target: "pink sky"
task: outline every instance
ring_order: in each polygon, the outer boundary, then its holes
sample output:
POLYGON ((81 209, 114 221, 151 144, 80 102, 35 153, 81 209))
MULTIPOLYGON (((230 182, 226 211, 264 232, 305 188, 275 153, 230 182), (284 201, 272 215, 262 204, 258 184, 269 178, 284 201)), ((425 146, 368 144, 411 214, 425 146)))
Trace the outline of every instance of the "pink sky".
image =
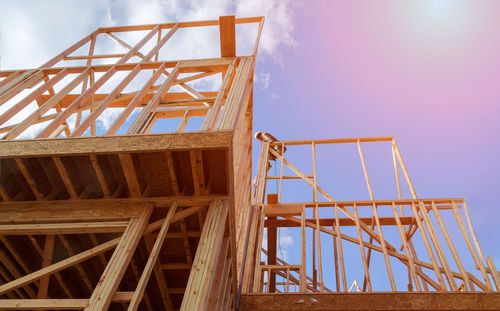
MULTIPOLYGON (((282 140, 368 136, 395 136, 419 196, 423 198, 440 197, 466 197, 483 250, 500 265, 500 249, 496 240, 490 237, 499 235, 497 220, 500 214, 494 203, 500 188, 500 139, 498 135, 500 128, 500 88, 497 84, 500 71, 500 0, 450 0, 304 1, 263 0, 235 1, 167 1, 175 10, 156 0, 145 1, 146 6, 135 1, 115 2, 94 0, 83 3, 57 2, 37 5, 0 0, 1 7, 7 12, 0 21, 2 68, 39 65, 99 26, 216 18, 220 15, 238 13, 239 17, 250 15, 266 15, 267 36, 261 43, 256 72, 254 116, 254 129, 267 131, 282 140), (135 5, 145 9, 141 12, 135 5)), ((255 166, 259 147, 257 141, 254 146, 255 166)), ((369 170, 376 169, 373 160, 368 160, 369 170)))
POLYGON ((500 143, 499 131, 500 127, 500 87, 498 83, 500 72, 500 20, 498 16, 500 1, 429 0, 425 1, 309 1, 298 6, 294 22, 297 46, 284 53, 282 67, 261 61, 256 70, 272 72, 272 84, 267 90, 256 93, 255 129, 265 129, 280 139, 324 138, 365 136, 395 136, 420 197, 464 197, 468 200, 474 224, 486 253, 500 261, 500 251, 497 241, 490 238, 499 234, 497 220, 500 213, 494 204, 500 189, 499 173, 500 143))

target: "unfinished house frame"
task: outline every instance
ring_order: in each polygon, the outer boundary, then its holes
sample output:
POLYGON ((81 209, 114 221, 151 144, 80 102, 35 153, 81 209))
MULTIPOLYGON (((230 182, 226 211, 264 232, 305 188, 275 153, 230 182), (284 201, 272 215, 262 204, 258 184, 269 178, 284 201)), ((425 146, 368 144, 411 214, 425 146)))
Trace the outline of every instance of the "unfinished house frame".
POLYGON ((396 142, 390 137, 297 141, 263 140, 255 184, 252 190, 252 141, 253 77, 259 41, 265 18, 237 18, 225 15, 217 20, 100 28, 38 68, 0 71, 0 310, 405 310, 500 310, 499 275, 492 258, 485 255, 479 245, 464 198, 418 198, 396 142), (348 146, 354 149, 344 160, 358 156, 358 180, 328 171, 329 167, 343 163, 329 156, 321 162, 324 146, 348 146), (383 171, 393 177, 393 192, 387 179, 376 179, 363 150, 374 144, 385 144, 391 168, 383 171), (280 233, 291 234, 298 257, 281 251, 280 233), (366 194, 363 200, 341 186, 362 185, 366 194), (204 40, 220 42, 215 51, 203 45, 204 40), (304 154, 311 157, 310 165, 302 168, 303 162, 304 154), (252 42, 236 41, 238 33, 252 42), (212 55, 200 56, 207 49, 212 55))
POLYGON ((425 199, 418 197, 400 151, 393 137, 366 138, 283 141, 263 141, 260 155, 253 200, 252 219, 248 228, 249 242, 242 283, 241 309, 246 310, 488 310, 499 308, 500 275, 491 257, 484 256, 473 227, 469 210, 464 198, 437 198, 425 199), (376 185, 371 178, 364 147, 383 147, 389 166, 383 166, 380 154, 371 162, 380 167, 371 170, 388 176, 376 179, 384 183, 377 188, 385 193, 392 193, 392 199, 374 197, 376 185), (288 230, 295 240, 294 248, 299 255, 287 260, 278 249, 279 229, 288 230), (346 197, 359 195, 359 190, 349 191, 344 183, 363 185, 366 199, 345 201, 346 197), (336 164, 345 167, 332 171, 334 155, 344 154, 336 164), (358 174, 342 175, 346 169, 356 166, 358 174), (335 199, 333 194, 343 196, 342 200, 335 199), (308 156, 311 163, 303 163, 308 156), (300 159, 295 165, 293 159, 300 159))
POLYGON ((253 77, 256 54, 264 18, 238 18, 226 16, 217 20, 103 28, 98 29, 38 68, 0 72, 0 309, 5 310, 231 310, 237 305, 237 248, 243 211, 250 211, 253 77), (196 45, 200 35, 221 43, 213 58, 171 60, 169 52, 177 46, 167 42, 187 39, 196 45), (255 38, 253 42, 247 43, 248 56, 236 56, 236 33, 241 30, 255 38))

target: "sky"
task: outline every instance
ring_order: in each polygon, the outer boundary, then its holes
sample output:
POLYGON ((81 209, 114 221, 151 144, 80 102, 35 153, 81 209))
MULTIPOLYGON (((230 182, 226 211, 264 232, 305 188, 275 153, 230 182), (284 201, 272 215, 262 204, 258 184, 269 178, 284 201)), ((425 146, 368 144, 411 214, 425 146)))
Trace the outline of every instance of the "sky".
MULTIPOLYGON (((498 117, 500 113, 500 88, 497 84, 500 68, 499 2, 494 0, 468 0, 292 1, 288 0, 218 1, 137 1, 0 1, 0 69, 36 67, 98 27, 189 20, 216 19, 220 15, 235 14, 239 17, 265 15, 266 21, 255 72, 254 113, 254 129, 266 131, 283 140, 350 137, 395 136, 419 197, 465 197, 471 210, 473 223, 484 251, 500 265, 500 249, 495 238, 500 233, 497 223, 500 213, 494 203, 500 187, 500 142, 498 117)), ((284 234, 282 244, 286 251, 294 252, 293 238, 284 234)), ((376 170, 378 163, 368 161, 369 169, 376 170)), ((254 148, 254 162, 256 166, 259 148, 254 148)))

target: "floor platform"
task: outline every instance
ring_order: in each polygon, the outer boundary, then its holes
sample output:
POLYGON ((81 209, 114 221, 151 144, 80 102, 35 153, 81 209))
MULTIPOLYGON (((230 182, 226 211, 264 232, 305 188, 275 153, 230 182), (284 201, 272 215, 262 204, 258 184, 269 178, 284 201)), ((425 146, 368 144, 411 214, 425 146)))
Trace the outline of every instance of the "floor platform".
POLYGON ((239 311, 260 311, 271 310, 275 311, 286 310, 341 310, 345 311, 378 310, 382 311, 413 310, 500 310, 500 293, 487 292, 465 293, 433 293, 429 292, 423 293, 410 292, 404 293, 401 292, 393 293, 376 292, 378 293, 333 293, 301 294, 290 293, 284 294, 246 294, 241 296, 239 311))
POLYGON ((109 137, 84 137, 80 138, 7 141, 0 142, 0 162, 1 198, 3 202, 14 201, 83 199, 145 197, 186 196, 215 194, 228 195, 228 153, 232 140, 232 131, 206 131, 200 132, 115 136, 109 137))

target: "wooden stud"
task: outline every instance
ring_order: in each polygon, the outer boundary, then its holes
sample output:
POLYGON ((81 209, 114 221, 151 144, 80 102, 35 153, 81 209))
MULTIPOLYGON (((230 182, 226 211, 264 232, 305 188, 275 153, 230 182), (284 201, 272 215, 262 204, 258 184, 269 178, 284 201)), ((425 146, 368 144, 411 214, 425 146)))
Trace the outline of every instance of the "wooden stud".
POLYGON ((211 204, 207 217, 206 223, 203 230, 193 264, 193 268, 188 281, 180 310, 203 310, 208 299, 209 288, 213 275, 216 259, 216 255, 222 246, 223 236, 225 229, 226 218, 228 214, 228 202, 216 201, 211 204))
POLYGON ((439 225, 447 243, 450 250, 458 268, 463 277, 464 283, 465 288, 467 288, 467 284, 469 284, 470 283, 466 272, 462 262, 458 254, 451 238, 441 217, 439 212, 434 203, 432 201, 431 205, 434 215, 439 225))
POLYGON ((454 278, 450 267, 438 238, 436 234, 433 226, 426 209, 424 208, 422 203, 418 204, 420 212, 423 216, 424 223, 425 223, 429 233, 430 237, 442 266, 443 266, 445 274, 451 289, 454 291, 458 291, 458 287, 454 278))
POLYGON ((398 291, 396 286, 392 269, 387 251, 387 249, 385 241, 382 230, 382 227, 378 216, 377 207, 374 203, 373 205, 373 213, 377 227, 377 229, 379 233, 382 247, 388 275, 391 286, 392 291, 394 292, 398 291))
MULTIPOLYGON (((39 119, 47 112, 52 108, 59 104, 60 100, 75 88, 85 79, 86 79, 90 69, 87 68, 71 81, 49 100, 32 113, 21 122, 15 127, 6 135, 2 138, 5 140, 12 140, 18 136, 39 119)), ((53 130, 46 134, 46 137, 53 132, 53 130)))
MULTIPOLYGON (((173 306, 172 301, 170 295, 170 290, 167 285, 166 279, 162 270, 164 265, 157 260, 153 268, 153 272, 157 283, 159 291, 160 291, 161 299, 166 310, 171 311, 173 310, 173 306)), ((144 239, 148 252, 151 253, 153 246, 153 239, 151 234, 145 234, 144 239)))
POLYGON ((431 247, 426 233, 417 210, 415 206, 412 202, 411 207, 412 211, 416 220, 418 228, 420 231, 424 244, 427 251, 437 278, 441 287, 441 290, 445 291, 446 290, 446 286, 442 277, 441 272, 441 271, 438 266, 435 258, 434 253, 431 247))
POLYGON ((305 219, 305 207, 304 207, 302 212, 300 222, 301 220, 301 260, 300 279, 299 290, 302 294, 306 292, 306 266, 307 268, 306 261, 306 240, 305 219))
POLYGON ((466 218, 466 221, 472 237, 472 239, 477 250, 479 258, 481 262, 485 262, 485 257, 481 248, 479 244, 479 242, 473 226, 472 223, 468 207, 466 202, 464 200, 463 205, 466 218))
POLYGON ((488 289, 488 290, 492 290, 492 287, 490 281, 483 264, 478 257, 474 249, 471 241, 458 211, 456 204, 452 201, 453 212, 458 225, 461 231, 468 248, 476 265, 479 269, 480 270, 484 280, 488 289))
POLYGON ((336 230, 338 245, 340 260, 340 264, 342 276, 343 291, 347 293, 347 285, 345 268, 343 252, 342 240, 341 235, 341 231, 339 221, 338 212, 338 208, 335 204, 334 209, 336 225, 336 230))
POLYGON ((372 292, 372 287, 370 279, 369 270, 365 253, 365 250, 363 238, 361 230, 360 225, 357 209, 356 205, 353 205, 353 208, 354 212, 357 231, 358 235, 358 239, 360 247, 364 270, 366 282, 368 289, 368 291, 372 292))
POLYGON ((491 256, 489 256, 486 258, 486 262, 488 266, 490 274, 491 274, 493 280, 496 287, 497 291, 500 291, 500 277, 499 273, 491 256))
POLYGON ((165 218, 159 233, 144 269, 136 289, 129 305, 128 311, 132 311, 137 310, 138 307, 143 295, 150 276, 154 266, 158 258, 159 253, 164 242, 169 227, 173 216, 175 212, 177 207, 175 201, 174 204, 170 207, 166 217, 165 218))
POLYGON ((127 229, 122 236, 96 287, 89 300, 89 303, 85 310, 100 310, 107 309, 115 292, 116 291, 131 258, 147 225, 150 216, 153 209, 151 205, 147 205, 140 216, 132 219, 127 229))
POLYGON ((397 210, 396 209, 396 205, 393 203, 391 206, 397 225, 401 240, 402 240, 402 244, 404 248, 405 254, 408 261, 408 269, 413 277, 416 286, 418 291, 422 291, 422 290, 417 274, 415 270, 415 266, 409 249, 408 246, 405 233, 404 228, 401 223, 401 221, 397 210))

